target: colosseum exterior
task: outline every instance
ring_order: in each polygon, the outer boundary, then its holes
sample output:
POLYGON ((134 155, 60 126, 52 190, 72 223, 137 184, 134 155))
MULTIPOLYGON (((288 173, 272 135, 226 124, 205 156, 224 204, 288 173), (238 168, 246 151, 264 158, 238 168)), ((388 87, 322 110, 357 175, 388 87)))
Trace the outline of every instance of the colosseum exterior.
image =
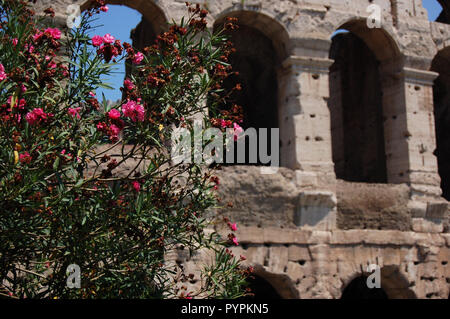
MULTIPOLYGON (((375 264, 381 267, 381 283, 384 296, 390 298, 448 298, 450 289, 450 227, 449 223, 450 169, 450 8, 447 0, 440 0, 444 10, 437 22, 430 22, 421 0, 195 0, 210 10, 209 27, 217 26, 227 15, 239 18, 240 30, 233 36, 238 52, 234 61, 245 87, 242 99, 250 105, 248 110, 253 127, 279 127, 281 167, 276 174, 262 174, 256 165, 226 166, 219 172, 223 202, 233 202, 233 206, 213 213, 215 219, 225 215, 240 225, 237 234, 240 244, 233 252, 247 256, 247 262, 255 267, 259 297, 302 298, 342 298, 358 291, 358 280, 368 275, 368 265, 375 264), (367 6, 377 3, 382 9, 381 28, 369 28, 367 6)), ((111 0, 106 3, 127 5, 143 14, 143 20, 131 34, 136 46, 143 46, 167 27, 167 21, 178 20, 187 13, 183 0, 111 0)), ((65 26, 67 5, 75 3, 86 9, 88 0, 40 0, 36 11, 52 6, 57 11, 56 22, 65 26)), ((200 254, 191 256, 180 250, 174 257, 195 273, 195 263, 206 258, 200 254)))

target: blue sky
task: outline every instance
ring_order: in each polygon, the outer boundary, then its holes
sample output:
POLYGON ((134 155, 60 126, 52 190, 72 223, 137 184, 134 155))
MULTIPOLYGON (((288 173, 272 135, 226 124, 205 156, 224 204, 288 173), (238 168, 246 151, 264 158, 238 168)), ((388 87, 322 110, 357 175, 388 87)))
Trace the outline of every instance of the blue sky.
POLYGON ((423 6, 427 9, 429 14, 429 18, 431 21, 435 21, 440 14, 442 10, 442 8, 438 2, 437 0, 422 0, 423 6))
MULTIPOLYGON (((123 41, 131 43, 130 34, 131 30, 140 22, 142 15, 137 11, 124 6, 114 5, 109 5, 109 11, 99 15, 99 19, 96 21, 96 25, 104 25, 98 27, 94 30, 92 30, 92 35, 102 35, 109 33, 123 42, 123 41)), ((102 92, 106 97, 107 99, 115 101, 121 98, 121 93, 119 89, 122 85, 125 73, 125 68, 123 63, 115 67, 115 72, 111 78, 110 78, 104 80, 116 89, 110 90, 101 89, 97 90, 97 95, 101 100, 102 92)), ((442 9, 437 0, 423 0, 423 5, 428 11, 430 20, 434 22, 442 10, 442 9)))

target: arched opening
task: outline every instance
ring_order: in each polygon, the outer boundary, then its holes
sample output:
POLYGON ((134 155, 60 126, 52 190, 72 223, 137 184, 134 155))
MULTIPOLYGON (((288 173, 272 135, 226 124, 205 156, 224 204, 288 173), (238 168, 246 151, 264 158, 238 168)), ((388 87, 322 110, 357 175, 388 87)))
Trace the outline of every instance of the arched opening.
POLYGON ((261 299, 272 300, 283 299, 274 288, 268 281, 261 277, 257 275, 251 275, 247 280, 248 284, 247 288, 249 288, 249 295, 242 299, 261 299))
POLYGON ((352 280, 348 286, 344 290, 342 294, 341 299, 348 299, 352 300, 359 299, 388 299, 387 295, 383 288, 369 288, 367 285, 367 276, 361 276, 352 280))
POLYGON ((410 289, 411 285, 404 275, 400 273, 398 266, 392 265, 390 266, 385 266, 371 273, 364 272, 356 275, 356 277, 346 285, 342 292, 341 299, 415 299, 417 298, 414 292, 410 289), (367 282, 369 277, 369 283, 374 283, 375 278, 378 274, 380 287, 369 288, 367 282))
MULTIPOLYGON (((166 30, 167 26, 167 19, 165 14, 161 8, 152 0, 147 1, 125 0, 106 0, 105 3, 113 5, 119 5, 126 6, 137 11, 142 14, 145 19, 150 22, 154 29, 157 35, 158 34, 166 30)), ((81 9, 85 10, 89 7, 93 0, 87 0, 81 5, 81 9)))
POLYGON ((405 97, 401 95, 401 83, 398 78, 386 76, 395 68, 401 66, 400 54, 395 44, 385 31, 381 29, 371 29, 366 26, 365 21, 350 21, 340 27, 333 37, 330 52, 330 57, 334 62, 330 69, 330 94, 329 105, 331 121, 332 145, 333 159, 337 178, 353 182, 379 183, 400 182, 395 171, 399 167, 394 163, 402 156, 407 156, 407 144, 399 148, 399 144, 393 146, 396 132, 400 131, 402 125, 406 127, 406 118, 405 111, 400 109, 394 110, 399 105, 403 105, 399 100, 405 97), (398 121, 392 122, 387 120, 388 117, 398 121))
MULTIPOLYGON (((229 164, 264 165, 270 164, 261 159, 260 143, 266 144, 267 155, 271 156, 271 149, 280 145, 271 145, 274 143, 278 144, 280 140, 272 141, 271 129, 278 129, 278 76, 277 72, 285 55, 285 43, 283 39, 286 32, 283 28, 266 16, 252 12, 240 11, 225 14, 224 16, 238 18, 239 30, 226 32, 237 51, 230 56, 230 63, 234 72, 239 72, 227 78, 223 84, 226 92, 232 90, 237 84, 241 84, 241 89, 236 91, 230 96, 229 103, 241 106, 243 110, 243 122, 239 123, 244 129, 255 128, 258 142, 246 136, 246 155, 244 163, 238 163, 236 153, 233 163, 226 162, 229 164), (248 154, 251 149, 248 143, 258 143, 256 161, 248 154), (260 129, 266 128, 268 133, 267 141, 261 141, 260 129)), ((215 31, 223 25, 224 17, 219 17, 214 26, 215 31)))
MULTIPOLYGON (((102 35, 109 33, 122 42, 127 42, 133 45, 136 49, 140 50, 152 44, 158 34, 166 30, 168 25, 164 12, 152 1, 111 0, 106 2, 109 8, 108 12, 100 14, 94 24, 96 27, 91 30, 91 36, 96 35, 102 35)), ((110 103, 114 103, 122 99, 122 94, 119 89, 123 84, 124 79, 129 76, 132 71, 132 66, 123 61, 114 68, 114 72, 108 79, 109 84, 113 87, 113 90, 101 88, 97 91, 99 98, 103 93, 110 103)), ((91 1, 85 1, 81 7, 83 11, 89 7, 91 1)))
POLYGON ((434 110, 436 137, 436 149, 434 153, 437 157, 438 163, 438 170, 441 180, 442 196, 448 200, 450 200, 450 129, 449 131, 450 123, 450 47, 447 47, 439 52, 433 60, 431 70, 439 73, 439 77, 435 80, 433 88, 434 110))

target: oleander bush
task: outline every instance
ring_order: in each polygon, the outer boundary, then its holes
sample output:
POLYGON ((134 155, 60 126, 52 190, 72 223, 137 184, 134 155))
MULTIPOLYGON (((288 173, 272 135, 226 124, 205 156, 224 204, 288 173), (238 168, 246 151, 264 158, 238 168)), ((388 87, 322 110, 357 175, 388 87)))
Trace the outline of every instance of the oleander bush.
MULTIPOLYGON (((230 229, 228 237, 223 239, 217 234, 203 232, 209 223, 204 214, 217 207, 219 180, 208 167, 194 162, 173 164, 167 149, 172 126, 193 130, 192 116, 202 114, 204 129, 214 126, 223 130, 238 126, 240 108, 235 105, 227 109, 226 94, 221 87, 222 81, 232 72, 226 59, 234 51, 222 31, 212 35, 206 28, 206 11, 197 6, 189 6, 186 18, 159 36, 154 44, 140 52, 110 35, 88 36, 97 15, 107 10, 102 0, 98 0, 82 14, 80 27, 64 30, 47 26, 55 12, 50 8, 46 10, 46 17, 37 18, 25 0, 0 0, 0 295, 12 298, 234 298, 244 295, 243 285, 248 272, 241 267, 242 258, 235 258, 227 247, 238 243, 235 235, 236 225, 226 220, 230 229), (180 245, 189 251, 210 250, 215 256, 214 262, 204 266, 198 290, 192 291, 183 286, 183 282, 193 279, 191 274, 185 274, 165 257, 180 245), (133 71, 123 83, 123 101, 116 106, 99 100, 93 92, 104 85, 102 78, 111 74, 111 67, 123 60, 133 65, 133 71), (69 264, 80 267, 81 288, 68 288, 67 281, 69 264), (208 100, 208 113, 204 108, 208 100)), ((223 28, 234 29, 233 19, 229 19, 223 28)))

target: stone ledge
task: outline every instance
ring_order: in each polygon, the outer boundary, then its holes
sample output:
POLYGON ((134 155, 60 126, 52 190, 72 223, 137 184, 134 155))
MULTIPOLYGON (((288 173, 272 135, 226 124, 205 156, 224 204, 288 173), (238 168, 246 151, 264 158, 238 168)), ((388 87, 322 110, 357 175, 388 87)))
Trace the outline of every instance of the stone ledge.
POLYGON ((319 231, 273 228, 240 227, 236 234, 240 243, 245 244, 292 244, 305 245, 328 244, 339 246, 340 245, 353 245, 357 244, 374 245, 415 246, 413 245, 426 246, 450 246, 450 234, 426 233, 418 233, 410 231, 406 232, 391 230, 351 230, 319 231))

